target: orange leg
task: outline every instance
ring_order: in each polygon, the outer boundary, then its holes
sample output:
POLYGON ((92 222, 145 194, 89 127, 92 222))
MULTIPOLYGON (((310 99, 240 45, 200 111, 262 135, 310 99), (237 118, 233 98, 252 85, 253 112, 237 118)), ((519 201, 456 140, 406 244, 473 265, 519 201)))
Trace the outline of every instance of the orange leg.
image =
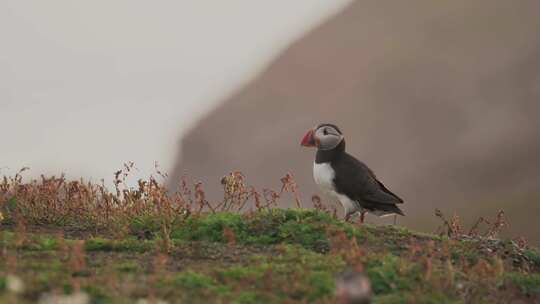
POLYGON ((364 224, 362 223, 364 223, 365 215, 366 212, 361 212, 360 217, 360 223, 364 224))

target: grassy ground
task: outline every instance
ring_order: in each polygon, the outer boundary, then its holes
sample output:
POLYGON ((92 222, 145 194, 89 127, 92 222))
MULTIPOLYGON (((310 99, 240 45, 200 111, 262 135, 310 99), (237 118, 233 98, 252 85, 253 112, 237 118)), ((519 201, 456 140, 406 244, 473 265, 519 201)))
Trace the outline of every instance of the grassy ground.
POLYGON ((524 303, 540 302, 540 253, 532 249, 520 248, 510 241, 462 239, 451 239, 416 233, 394 226, 377 227, 344 223, 321 211, 269 209, 245 215, 223 212, 194 216, 172 227, 168 243, 160 237, 159 229, 151 220, 134 219, 129 232, 124 238, 115 240, 84 231, 74 231, 64 236, 60 230, 29 225, 24 233, 11 226, 2 226, 0 245, 3 249, 0 269, 0 302, 23 303, 44 300, 46 295, 78 295, 80 290, 90 297, 90 303, 131 303, 145 299, 166 301, 172 303, 253 303, 257 302, 280 303, 304 303, 309 302, 330 303, 334 302, 334 279, 337 274, 350 267, 363 270, 369 277, 375 294, 374 303, 458 303, 462 302, 505 303, 520 300, 524 303), (22 280, 24 288, 18 292, 11 287, 14 278, 22 280))
POLYGON ((540 252, 520 240, 500 240, 496 238, 497 232, 504 224, 503 212, 494 221, 482 220, 480 224, 487 224, 486 232, 480 234, 478 226, 465 233, 456 217, 448 219, 439 214, 445 228, 444 236, 419 233, 397 226, 378 226, 346 223, 336 217, 335 212, 314 198, 314 209, 277 209, 277 200, 289 195, 299 205, 290 175, 283 178, 281 191, 264 190, 262 194, 245 185, 240 174, 234 173, 223 178, 224 200, 217 204, 207 203, 201 185, 197 183, 191 189, 184 183, 178 193, 170 194, 152 178, 147 181, 139 181, 137 188, 121 187, 123 172, 118 171, 115 178, 116 191, 108 192, 103 186, 55 177, 24 183, 20 175, 0 181, 0 303, 331 303, 335 303, 335 280, 343 271, 352 270, 365 273, 370 280, 374 303, 540 303, 540 252), (249 203, 253 211, 245 211, 249 203))

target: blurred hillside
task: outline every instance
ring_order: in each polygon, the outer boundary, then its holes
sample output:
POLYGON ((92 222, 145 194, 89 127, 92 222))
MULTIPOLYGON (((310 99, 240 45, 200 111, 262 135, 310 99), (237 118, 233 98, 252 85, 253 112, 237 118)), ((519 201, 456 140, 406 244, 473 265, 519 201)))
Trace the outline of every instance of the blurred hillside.
POLYGON ((259 187, 279 187, 279 178, 289 171, 294 174, 306 205, 317 190, 312 179, 312 164, 315 151, 300 148, 299 141, 306 130, 320 122, 335 122, 345 133, 349 152, 369 164, 385 184, 405 199, 404 211, 408 216, 398 222, 416 229, 434 228, 433 209, 438 208, 449 214, 455 211, 469 221, 478 216, 492 216, 499 207, 505 209, 511 225, 509 234, 524 235, 538 244, 540 237, 534 234, 540 227, 536 217, 540 212, 540 122, 537 117, 540 112, 540 17, 540 2, 532 0, 515 2, 500 0, 464 1, 438 1, 416 0, 404 2, 367 0, 358 1, 292 45, 256 79, 238 91, 198 123, 182 141, 176 168, 171 177, 172 185, 185 173, 204 182, 207 193, 221 193, 219 179, 230 170, 241 170, 252 184, 259 187))

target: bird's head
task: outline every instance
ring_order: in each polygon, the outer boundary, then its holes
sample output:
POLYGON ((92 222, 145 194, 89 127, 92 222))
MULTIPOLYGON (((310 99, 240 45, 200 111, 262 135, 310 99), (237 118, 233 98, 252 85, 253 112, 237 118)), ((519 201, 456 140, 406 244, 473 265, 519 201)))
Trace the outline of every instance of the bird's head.
POLYGON ((315 147, 321 150, 329 150, 333 149, 339 145, 343 141, 344 137, 342 133, 336 125, 325 123, 324 124, 320 124, 314 128, 307 131, 302 140, 300 145, 307 147, 315 147))

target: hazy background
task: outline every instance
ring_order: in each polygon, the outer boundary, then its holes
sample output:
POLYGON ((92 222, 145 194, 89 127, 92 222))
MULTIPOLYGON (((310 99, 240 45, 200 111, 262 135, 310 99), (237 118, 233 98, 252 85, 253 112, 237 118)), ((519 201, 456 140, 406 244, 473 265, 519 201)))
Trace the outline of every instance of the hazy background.
POLYGON ((1 0, 0 5, 0 127, 2 133, 0 156, 0 173, 12 173, 24 166, 31 167, 30 175, 65 172, 72 176, 112 179, 112 173, 126 161, 135 161, 143 175, 153 170, 153 162, 158 160, 164 170, 171 169, 174 163, 180 137, 186 129, 222 97, 253 76, 291 41, 344 6, 348 1, 305 0, 293 1, 206 0, 188 1, 163 1, 109 0, 76 2, 67 0, 37 1, 1 0))
MULTIPOLYGON (((358 0, 350 4, 347 8, 292 44, 258 77, 238 90, 205 117, 184 137, 171 187, 183 173, 201 179, 216 199, 220 197, 219 177, 232 170, 241 170, 254 186, 279 188, 279 178, 287 172, 293 173, 300 188, 304 204, 310 206, 310 196, 318 191, 312 177, 313 150, 300 148, 299 142, 306 130, 321 122, 335 122, 345 133, 348 151, 367 163, 387 186, 405 199, 403 209, 407 216, 398 220, 400 224, 425 231, 434 230, 440 222, 434 215, 435 208, 441 209, 449 218, 455 211, 468 225, 481 215, 492 219, 499 209, 504 209, 511 226, 507 231, 509 236, 524 235, 538 245, 540 226, 540 124, 540 17, 540 1, 475 0, 429 1, 358 0)), ((376 217, 368 216, 368 222, 381 222, 376 217)))
POLYGON ((1 1, 0 8, 0 127, 2 131, 0 173, 12 173, 22 166, 31 166, 31 174, 67 172, 71 177, 112 178, 112 173, 125 161, 135 161, 142 177, 151 171, 155 160, 171 174, 170 185, 173 189, 183 174, 202 180, 211 199, 220 199, 220 177, 231 171, 240 169, 257 189, 279 187, 279 178, 288 172, 293 172, 307 207, 316 189, 312 177, 313 150, 299 148, 299 140, 307 129, 322 121, 334 122, 344 130, 349 151, 370 165, 386 185, 405 199, 405 216, 398 223, 428 232, 438 225, 432 211, 437 207, 449 216, 455 211, 469 223, 479 216, 492 217, 503 207, 511 223, 508 236, 524 235, 538 245, 540 226, 540 119, 540 22, 538 1, 475 0, 433 1, 429 0, 285 1, 95 1, 80 3, 67 1, 1 1))

